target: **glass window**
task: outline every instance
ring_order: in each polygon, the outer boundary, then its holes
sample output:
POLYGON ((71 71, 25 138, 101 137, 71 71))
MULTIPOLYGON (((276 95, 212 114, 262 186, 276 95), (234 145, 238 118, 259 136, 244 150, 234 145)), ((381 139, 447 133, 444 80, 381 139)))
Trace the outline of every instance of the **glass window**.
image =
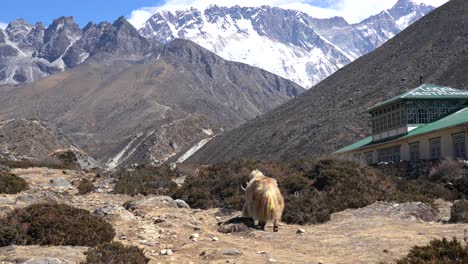
POLYGON ((466 159, 466 151, 465 138, 465 134, 463 133, 460 133, 452 135, 453 146, 454 154, 454 158, 459 159, 466 159))
POLYGON ((373 153, 371 150, 370 152, 367 152, 365 153, 366 157, 366 161, 368 165, 373 164, 373 153))
POLYGON ((441 155, 441 139, 440 137, 438 138, 430 139, 430 159, 433 160, 440 159, 441 155))
POLYGON ((409 147, 410 161, 419 161, 420 157, 420 146, 419 142, 417 142, 409 144, 409 147))
POLYGON ((378 161, 381 162, 396 162, 400 161, 400 146, 394 146, 396 147, 392 147, 378 150, 378 161))

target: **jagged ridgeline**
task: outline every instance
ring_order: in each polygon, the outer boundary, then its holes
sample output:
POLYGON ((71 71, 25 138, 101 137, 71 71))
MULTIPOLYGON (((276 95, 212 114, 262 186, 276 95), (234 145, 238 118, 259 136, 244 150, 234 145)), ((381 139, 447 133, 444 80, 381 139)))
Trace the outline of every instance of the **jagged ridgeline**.
POLYGON ((341 17, 334 17, 326 19, 317 19, 303 12, 266 6, 258 7, 229 7, 211 6, 203 10, 193 8, 173 12, 163 11, 155 13, 140 29, 140 33, 147 38, 156 40, 162 43, 166 43, 176 38, 183 38, 191 40, 227 59, 246 63, 266 70, 296 82, 304 87, 308 88, 316 84, 340 68, 363 55, 373 50, 415 21, 431 11, 434 7, 423 4, 418 4, 410 0, 399 0, 392 8, 385 10, 358 23, 351 24, 341 17))

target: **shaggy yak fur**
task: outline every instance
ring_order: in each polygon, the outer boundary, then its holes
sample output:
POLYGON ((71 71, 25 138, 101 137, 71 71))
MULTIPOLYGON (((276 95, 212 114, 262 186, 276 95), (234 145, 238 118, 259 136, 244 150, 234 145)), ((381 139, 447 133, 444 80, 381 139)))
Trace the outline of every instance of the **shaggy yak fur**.
POLYGON ((245 203, 243 208, 242 215, 248 217, 252 217, 256 220, 258 220, 258 224, 264 231, 267 221, 273 221, 273 231, 278 232, 278 224, 281 219, 284 208, 284 200, 278 187, 275 179, 266 176, 258 170, 255 170, 250 173, 250 180, 245 190, 245 203))

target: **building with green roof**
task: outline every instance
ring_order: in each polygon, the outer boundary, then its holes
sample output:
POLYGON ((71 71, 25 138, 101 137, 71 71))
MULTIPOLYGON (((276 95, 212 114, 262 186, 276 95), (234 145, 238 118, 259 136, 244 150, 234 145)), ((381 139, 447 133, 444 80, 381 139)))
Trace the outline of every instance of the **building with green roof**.
POLYGON ((339 150, 334 153, 351 155, 357 158, 364 159, 369 163, 408 160, 416 160, 425 159, 429 160, 440 159, 466 159, 467 148, 466 144, 468 132, 468 91, 455 89, 431 84, 423 84, 421 86, 371 107, 368 111, 371 116, 372 135, 339 150))

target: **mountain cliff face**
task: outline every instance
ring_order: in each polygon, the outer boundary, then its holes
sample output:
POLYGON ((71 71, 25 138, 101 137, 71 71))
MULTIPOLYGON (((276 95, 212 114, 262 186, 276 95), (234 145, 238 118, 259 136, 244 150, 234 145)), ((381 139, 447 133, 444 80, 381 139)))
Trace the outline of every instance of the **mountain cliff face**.
POLYGON ((0 30, 0 84, 14 84, 29 83, 55 73, 75 67, 94 54, 101 52, 106 52, 117 56, 128 55, 136 58, 146 55, 155 44, 142 37, 123 17, 111 24, 105 22, 97 25, 90 23, 81 30, 72 17, 62 17, 57 19, 46 29, 41 22, 33 26, 23 19, 12 21, 4 31, 0 30))
POLYGON ((299 159, 307 156, 329 153, 368 135, 369 131, 369 117, 366 113, 366 109, 380 102, 409 90, 419 85, 419 77, 422 73, 425 82, 438 84, 461 89, 468 89, 468 11, 468 0, 452 0, 421 19, 371 53, 363 56, 326 79, 307 92, 270 112, 255 119, 221 136, 215 138, 191 157, 187 162, 208 163, 232 159, 248 158, 272 160, 288 160, 299 159))
MULTIPOLYGON (((224 130, 230 129, 266 112, 302 93, 304 89, 292 82, 260 69, 245 64, 227 61, 190 41, 178 39, 165 45, 153 44, 139 35, 137 30, 122 18, 111 24, 87 25, 78 41, 63 44, 68 46, 64 56, 55 59, 59 51, 51 59, 62 60, 65 65, 70 65, 84 57, 88 58, 73 68, 25 85, 7 85, 0 88, 0 118, 5 119, 23 117, 41 120, 62 131, 79 147, 111 168, 118 166, 146 163, 161 163, 200 142, 208 139, 224 130)), ((58 37, 54 41, 59 42, 67 38, 58 37)), ((62 50, 61 45, 51 45, 62 50)))
POLYGON ((212 6, 204 10, 191 9, 172 12, 162 11, 153 15, 139 31, 144 37, 166 43, 176 38, 182 38, 191 40, 226 59, 246 63, 269 71, 309 88, 350 62, 373 50, 415 21, 431 11, 433 7, 415 3, 409 0, 399 0, 394 7, 369 18, 357 24, 348 24, 341 16, 328 19, 317 19, 298 11, 288 10, 266 6, 254 8, 236 6, 231 8, 212 6))

